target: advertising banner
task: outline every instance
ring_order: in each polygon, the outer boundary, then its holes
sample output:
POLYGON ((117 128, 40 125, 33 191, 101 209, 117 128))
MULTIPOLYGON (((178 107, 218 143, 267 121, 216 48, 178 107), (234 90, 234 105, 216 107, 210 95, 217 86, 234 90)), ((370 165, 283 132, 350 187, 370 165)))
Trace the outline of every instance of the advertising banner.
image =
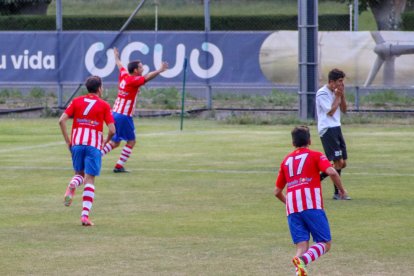
MULTIPOLYGON (((261 86, 284 85, 296 86, 298 82, 298 31, 257 32, 125 32, 120 35, 116 32, 99 32, 95 31, 73 32, 0 32, 0 84, 14 85, 44 83, 80 84, 90 75, 100 75, 106 83, 116 83, 118 74, 112 49, 115 45, 119 49, 122 62, 126 67, 130 60, 141 60, 144 65, 144 74, 158 68, 162 61, 167 61, 170 68, 153 82, 161 84, 179 84, 182 80, 184 58, 188 58, 187 82, 191 84, 206 85, 250 85, 261 86)), ((331 69, 337 67, 347 72, 347 83, 356 86, 413 86, 412 80, 414 59, 414 32, 347 32, 319 32, 318 45, 319 73, 321 85, 326 82, 327 72, 331 69)))
POLYGON ((127 32, 118 37, 116 32, 62 32, 58 43, 56 33, 28 33, 5 34, 0 32, 0 67, 1 77, 0 82, 57 82, 58 75, 61 83, 80 83, 90 74, 102 76, 105 82, 117 82, 118 73, 112 49, 115 45, 119 49, 122 62, 125 68, 130 60, 141 60, 144 65, 144 74, 158 68, 162 61, 168 61, 170 69, 155 80, 160 83, 180 83, 182 79, 184 59, 188 59, 188 71, 187 79, 189 83, 204 84, 208 82, 212 84, 250 83, 265 84, 271 84, 261 72, 259 61, 260 47, 265 39, 269 36, 270 32, 218 33, 209 33, 207 38, 205 32, 127 32))

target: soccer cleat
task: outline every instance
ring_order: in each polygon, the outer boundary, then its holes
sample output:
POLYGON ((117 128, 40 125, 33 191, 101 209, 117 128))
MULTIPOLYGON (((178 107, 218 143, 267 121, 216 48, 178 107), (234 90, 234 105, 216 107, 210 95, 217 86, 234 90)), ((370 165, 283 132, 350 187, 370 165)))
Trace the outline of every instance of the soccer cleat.
POLYGON ((345 197, 340 197, 340 195, 338 194, 334 194, 333 199, 336 200, 351 200, 351 197, 347 195, 343 196, 345 197))
POLYGON ((88 216, 82 216, 81 219, 82 226, 93 226, 94 224, 94 223, 90 221, 88 216))
POLYGON ((301 276, 307 276, 308 274, 306 268, 306 266, 303 261, 300 257, 295 256, 292 260, 292 262, 296 268, 296 275, 301 276))
POLYGON ((64 197, 64 205, 68 207, 70 206, 73 200, 74 194, 75 194, 76 188, 69 187, 71 186, 69 185, 66 190, 64 197))
POLYGON ((115 167, 113 170, 114 173, 127 173, 130 171, 127 171, 124 167, 120 167, 120 168, 115 167))

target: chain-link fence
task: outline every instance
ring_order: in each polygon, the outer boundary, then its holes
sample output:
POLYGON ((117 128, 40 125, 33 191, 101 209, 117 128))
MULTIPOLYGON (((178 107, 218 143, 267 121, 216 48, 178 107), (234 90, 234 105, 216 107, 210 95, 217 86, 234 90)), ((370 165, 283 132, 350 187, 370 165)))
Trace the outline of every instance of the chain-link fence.
MULTIPOLYGON (((297 30, 297 1, 279 0, 211 0, 208 5, 210 17, 211 30, 297 30)), ((127 30, 204 30, 205 24, 205 8, 204 1, 166 0, 147 0, 137 16, 130 23, 127 30)), ((136 7, 139 2, 126 0, 90 0, 76 1, 62 0, 63 30, 118 30, 136 7)), ((0 30, 56 30, 56 13, 57 1, 47 0, 1 0, 0 5, 0 30)), ((319 26, 320 30, 349 30, 349 10, 347 5, 336 2, 322 1, 320 7, 319 26)))

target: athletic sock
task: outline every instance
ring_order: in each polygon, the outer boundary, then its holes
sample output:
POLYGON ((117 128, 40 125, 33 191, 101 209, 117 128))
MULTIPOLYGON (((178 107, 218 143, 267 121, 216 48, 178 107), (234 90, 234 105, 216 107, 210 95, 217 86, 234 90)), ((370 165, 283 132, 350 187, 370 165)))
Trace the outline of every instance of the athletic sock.
POLYGON ((105 144, 105 145, 101 151, 101 155, 103 156, 110 152, 113 148, 111 144, 109 143, 105 144))
POLYGON ((122 168, 129 158, 132 153, 132 147, 128 146, 130 145, 125 145, 122 150, 119 160, 117 162, 115 167, 118 168, 122 168))
MULTIPOLYGON (((339 194, 339 192, 338 188, 334 185, 334 194, 337 195, 339 194)), ((334 169, 339 173, 337 174, 341 175, 341 169, 334 169)))
POLYGON ((83 207, 81 215, 89 217, 89 213, 92 208, 92 206, 94 199, 95 186, 92 184, 87 183, 84 188, 83 195, 83 207))
POLYGON ((76 188, 82 185, 84 180, 82 176, 80 175, 75 175, 71 180, 69 183, 69 187, 73 189, 74 188, 76 188))
POLYGON ((314 261, 324 254, 326 253, 326 247, 324 243, 316 243, 308 249, 308 251, 303 255, 301 257, 305 264, 306 265, 314 261))
POLYGON ((324 180, 324 179, 329 175, 324 172, 321 172, 320 175, 320 181, 324 180))

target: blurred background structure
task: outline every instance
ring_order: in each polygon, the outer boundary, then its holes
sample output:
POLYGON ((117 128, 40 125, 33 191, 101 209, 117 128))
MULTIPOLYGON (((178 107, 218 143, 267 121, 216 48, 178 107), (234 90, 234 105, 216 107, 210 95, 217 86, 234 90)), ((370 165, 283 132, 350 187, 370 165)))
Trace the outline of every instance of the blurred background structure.
MULTIPOLYGON (((109 32, 115 33, 124 27, 126 33, 141 33, 153 37, 154 45, 148 46, 157 50, 157 38, 167 34, 183 33, 187 35, 192 32, 201 33, 209 40, 213 39, 216 32, 224 33, 246 35, 262 34, 266 37, 273 33, 280 34, 287 32, 291 37, 298 29, 298 1, 282 0, 155 0, 140 1, 120 0, 1 0, 0 5, 0 33, 4 46, 8 43, 7 37, 17 32, 22 34, 51 32, 76 34, 92 31, 105 34, 109 32), (137 13, 128 23, 128 17, 142 4, 137 13)), ((299 110, 298 84, 297 75, 299 59, 295 50, 284 55, 293 54, 288 66, 294 73, 293 77, 294 81, 283 83, 272 78, 264 65, 260 63, 260 67, 269 82, 210 82, 208 78, 202 84, 189 80, 187 89, 186 110, 210 109, 257 110, 299 110)), ((369 32, 381 30, 388 30, 411 33, 413 26, 412 1, 384 1, 382 6, 375 1, 363 0, 333 0, 329 1, 318 1, 318 32, 366 32, 365 36, 371 36, 369 32), (379 14, 384 14, 384 10, 390 10, 384 23, 379 14)), ((83 81, 83 77, 74 82, 27 82, 24 78, 11 81, 3 73, 0 77, 0 109, 42 108, 53 114, 53 108, 64 106, 74 94, 83 93, 80 85, 83 81)), ((380 79, 370 87, 364 87, 365 76, 356 69, 357 75, 349 81, 348 96, 353 110, 376 108, 375 104, 369 101, 372 91, 395 95, 402 102, 409 102, 412 92, 412 87, 397 80, 391 85, 383 85, 380 79)), ((151 109, 173 111, 180 109, 181 84, 177 81, 173 82, 154 80, 142 90, 138 105, 139 109, 151 109)), ((116 96, 116 79, 110 78, 105 83, 105 96, 110 103, 116 96)), ((7 57, 0 51, 0 71, 5 66, 7 57)), ((264 52, 262 48, 260 53, 245 53, 249 55, 259 55, 263 59, 264 52)), ((30 58, 32 53, 28 51, 21 59, 30 58)), ((406 44, 414 44, 414 38, 410 38, 406 44)), ((231 66, 224 64, 228 70, 233 70, 231 66)), ((321 72, 321 84, 325 81, 321 72)), ((398 105, 398 109, 410 107, 398 105)), ((15 64, 19 61, 16 53, 15 64)), ((282 46, 285 42, 278 40, 282 46)), ((249 67, 243 69, 248 73, 249 67)), ((66 70, 60 66, 58 70, 66 70)))

